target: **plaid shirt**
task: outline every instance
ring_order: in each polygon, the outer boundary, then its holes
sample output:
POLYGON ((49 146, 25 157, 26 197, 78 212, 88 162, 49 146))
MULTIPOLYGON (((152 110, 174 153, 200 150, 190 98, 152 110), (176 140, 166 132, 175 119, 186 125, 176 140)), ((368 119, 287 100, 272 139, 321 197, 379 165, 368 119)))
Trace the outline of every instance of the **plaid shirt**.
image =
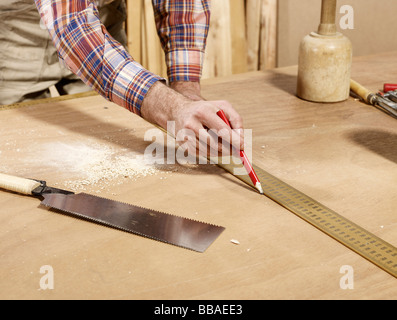
MULTIPOLYGON (((138 114, 143 100, 150 87, 157 81, 163 79, 145 69, 129 55, 123 46, 113 39, 101 23, 95 1, 91 0, 35 0, 36 5, 45 24, 50 33, 60 58, 70 70, 79 76, 82 80, 105 98, 138 114)), ((209 0, 152 0, 157 28, 166 57, 169 81, 199 81, 201 72, 210 16, 209 7, 209 0)))

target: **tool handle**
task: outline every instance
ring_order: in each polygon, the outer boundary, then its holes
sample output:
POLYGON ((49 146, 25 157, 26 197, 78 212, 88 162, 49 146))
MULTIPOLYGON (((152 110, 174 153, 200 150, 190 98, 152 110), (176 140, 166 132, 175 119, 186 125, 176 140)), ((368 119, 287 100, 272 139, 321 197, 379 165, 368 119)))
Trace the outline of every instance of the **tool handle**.
POLYGON ((373 93, 364 87, 362 85, 351 79, 350 83, 350 87, 351 91, 352 91, 360 97, 368 104, 372 104, 371 97, 375 96, 374 95, 373 93))
POLYGON ((392 91, 397 90, 397 84, 393 84, 388 83, 384 84, 384 88, 383 92, 386 93, 390 91, 392 91))
POLYGON ((27 195, 32 195, 32 191, 41 185, 41 183, 37 181, 29 179, 22 178, 8 175, 0 173, 0 188, 19 193, 27 195))
POLYGON ((318 34, 327 36, 336 34, 336 0, 322 0, 321 17, 321 22, 318 29, 318 34))

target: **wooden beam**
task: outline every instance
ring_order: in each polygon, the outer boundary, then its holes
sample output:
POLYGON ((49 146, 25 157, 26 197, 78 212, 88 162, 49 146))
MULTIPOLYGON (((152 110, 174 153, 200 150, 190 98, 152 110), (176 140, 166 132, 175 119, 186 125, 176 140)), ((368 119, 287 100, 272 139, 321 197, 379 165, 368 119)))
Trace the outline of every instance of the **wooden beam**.
POLYGON ((127 0, 127 41, 128 49, 130 53, 136 61, 142 63, 142 38, 141 40, 142 32, 142 16, 143 4, 142 0, 127 0))
POLYGON ((207 47, 205 64, 204 68, 206 68, 203 77, 222 76, 227 76, 232 74, 232 49, 231 32, 230 9, 230 0, 219 0, 211 2, 211 18, 209 34, 207 41, 207 47))
POLYGON ((152 4, 151 0, 144 0, 144 16, 145 34, 144 32, 146 46, 146 50, 147 60, 144 66, 145 67, 152 72, 156 74, 164 77, 166 76, 165 67, 165 56, 161 46, 160 40, 158 36, 154 18, 154 13, 152 4))
POLYGON ((230 20, 231 38, 232 60, 232 72, 233 74, 246 72, 248 63, 247 58, 247 49, 246 28, 245 5, 245 0, 234 0, 230 2, 230 20))
POLYGON ((261 16, 260 39, 260 62, 259 69, 264 70, 274 68, 276 67, 277 59, 277 4, 278 0, 262 0, 261 7, 261 16))
POLYGON ((247 71, 254 71, 258 70, 259 66, 259 45, 260 41, 261 5, 262 0, 246 0, 246 15, 247 49, 247 71))

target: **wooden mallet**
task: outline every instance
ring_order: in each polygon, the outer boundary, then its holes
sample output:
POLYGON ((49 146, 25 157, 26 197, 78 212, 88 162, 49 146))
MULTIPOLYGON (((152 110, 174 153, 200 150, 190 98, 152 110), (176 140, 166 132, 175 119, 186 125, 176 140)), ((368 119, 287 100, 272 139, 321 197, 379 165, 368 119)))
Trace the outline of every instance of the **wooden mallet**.
POLYGON ((297 95, 303 99, 315 102, 338 102, 348 99, 350 90, 350 80, 352 57, 352 45, 349 39, 339 32, 337 32, 336 23, 336 0, 322 0, 321 17, 321 21, 317 32, 312 32, 303 39, 300 45, 299 53, 298 72, 297 95))

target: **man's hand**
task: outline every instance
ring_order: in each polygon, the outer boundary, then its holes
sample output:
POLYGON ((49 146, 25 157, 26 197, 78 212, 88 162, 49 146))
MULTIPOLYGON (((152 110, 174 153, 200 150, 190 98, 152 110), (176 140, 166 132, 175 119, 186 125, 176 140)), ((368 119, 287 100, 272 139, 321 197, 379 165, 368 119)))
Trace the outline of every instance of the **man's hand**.
MULTIPOLYGON (((143 118, 166 129, 168 121, 174 121, 175 127, 171 129, 175 133, 177 141, 187 149, 190 155, 212 156, 217 155, 230 155, 231 146, 235 150, 243 150, 244 146, 243 135, 243 127, 241 117, 227 101, 207 101, 199 99, 193 100, 157 81, 150 89, 143 102, 141 109, 141 114, 143 118), (223 121, 216 113, 222 108, 229 120, 233 130, 223 122, 223 121), (224 144, 218 137, 222 137, 224 144)), ((196 90, 195 97, 198 97, 196 90)))

